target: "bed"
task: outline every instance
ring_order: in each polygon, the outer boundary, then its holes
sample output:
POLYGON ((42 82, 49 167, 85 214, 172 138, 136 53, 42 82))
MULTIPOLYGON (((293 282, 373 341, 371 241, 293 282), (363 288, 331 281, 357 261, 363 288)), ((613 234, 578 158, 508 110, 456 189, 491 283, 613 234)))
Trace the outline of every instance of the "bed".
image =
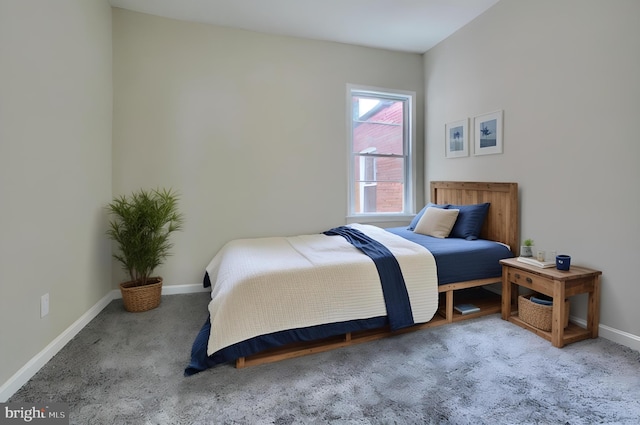
POLYGON ((487 205, 486 213, 475 237, 434 238, 417 233, 412 228, 418 217, 409 226, 385 229, 359 224, 338 227, 322 234, 279 238, 265 238, 231 241, 216 254, 205 272, 205 286, 211 284, 212 292, 208 319, 194 341, 190 362, 184 375, 191 375, 221 363, 234 362, 239 368, 328 350, 433 326, 500 312, 500 297, 477 289, 501 281, 500 259, 518 255, 518 187, 516 183, 497 183, 436 181, 430 183, 430 202, 444 209, 466 210, 472 206, 487 205), (454 311, 454 295, 457 302, 473 301, 482 308, 479 312, 462 316, 454 311))

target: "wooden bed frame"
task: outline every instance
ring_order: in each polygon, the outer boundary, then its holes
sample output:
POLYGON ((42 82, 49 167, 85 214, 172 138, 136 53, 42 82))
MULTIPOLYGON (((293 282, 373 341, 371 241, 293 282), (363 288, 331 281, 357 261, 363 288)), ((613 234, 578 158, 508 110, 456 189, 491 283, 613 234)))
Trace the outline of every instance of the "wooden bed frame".
MULTIPOLYGON (((273 362, 334 349, 403 333, 501 312, 501 297, 486 290, 480 297, 469 293, 471 291, 461 291, 461 302, 472 302, 481 308, 479 312, 463 315, 454 311, 454 296, 457 291, 470 289, 501 282, 501 277, 439 285, 440 305, 437 312, 429 322, 392 332, 389 328, 384 328, 350 333, 320 340, 315 342, 297 343, 270 350, 247 357, 242 357, 236 360, 237 368, 273 362)), ((514 255, 518 256, 519 240, 518 183, 476 182, 434 181, 430 183, 430 202, 438 204, 450 204, 465 205, 489 202, 490 206, 481 233, 481 238, 496 241, 509 245, 514 255)))

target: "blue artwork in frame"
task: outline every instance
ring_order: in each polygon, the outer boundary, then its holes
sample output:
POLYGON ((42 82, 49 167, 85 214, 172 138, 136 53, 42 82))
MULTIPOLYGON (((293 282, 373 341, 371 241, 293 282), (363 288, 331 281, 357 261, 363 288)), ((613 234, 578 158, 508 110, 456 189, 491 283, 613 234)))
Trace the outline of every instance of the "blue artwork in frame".
POLYGON ((468 134, 468 119, 452 122, 445 125, 445 154, 446 158, 450 158, 465 157, 469 155, 468 142, 469 137, 468 134))
POLYGON ((474 155, 499 154, 503 152, 502 123, 502 110, 474 117, 474 155))

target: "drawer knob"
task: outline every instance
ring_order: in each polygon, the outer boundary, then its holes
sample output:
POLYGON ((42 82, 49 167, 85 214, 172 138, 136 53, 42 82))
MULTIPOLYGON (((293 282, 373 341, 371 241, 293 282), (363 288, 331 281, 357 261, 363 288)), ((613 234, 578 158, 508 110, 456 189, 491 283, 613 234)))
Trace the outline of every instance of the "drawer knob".
POLYGON ((528 283, 532 283, 532 279, 529 277, 527 277, 526 280, 528 283))
POLYGON ((516 279, 520 279, 520 276, 517 272, 515 275, 516 279))

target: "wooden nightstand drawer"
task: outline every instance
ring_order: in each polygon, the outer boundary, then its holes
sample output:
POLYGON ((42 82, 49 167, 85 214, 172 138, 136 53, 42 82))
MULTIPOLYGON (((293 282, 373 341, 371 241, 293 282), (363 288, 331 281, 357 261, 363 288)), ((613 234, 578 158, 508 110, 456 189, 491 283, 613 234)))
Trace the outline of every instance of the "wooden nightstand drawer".
POLYGON ((551 280, 529 272, 517 269, 510 268, 508 272, 508 280, 513 283, 549 295, 549 291, 551 280))

